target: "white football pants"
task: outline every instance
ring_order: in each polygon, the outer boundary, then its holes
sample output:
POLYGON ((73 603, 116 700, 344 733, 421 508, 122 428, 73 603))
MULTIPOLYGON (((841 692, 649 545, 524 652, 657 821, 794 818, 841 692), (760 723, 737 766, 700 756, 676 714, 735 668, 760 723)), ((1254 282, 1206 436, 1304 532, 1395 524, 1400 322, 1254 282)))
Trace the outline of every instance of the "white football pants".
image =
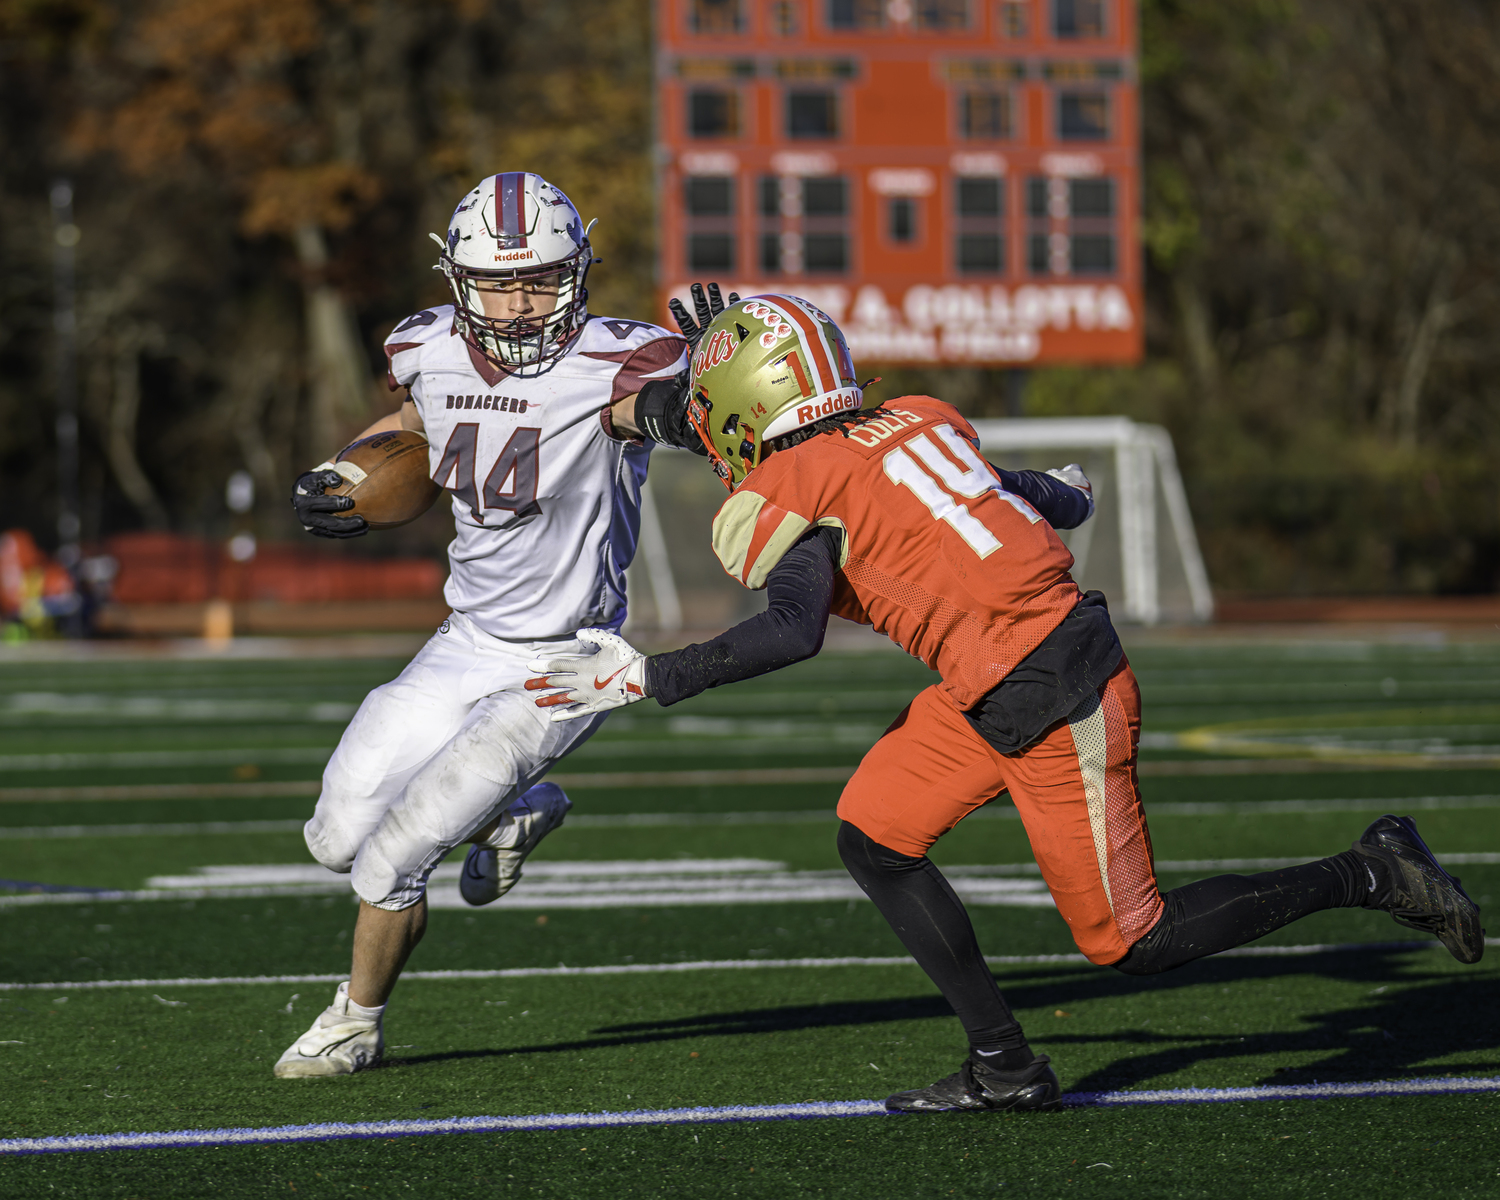
POLYGON ((303 835, 315 859, 334 871, 351 874, 354 889, 368 904, 395 912, 420 901, 431 870, 455 847, 496 817, 601 725, 604 715, 553 724, 522 683, 533 674, 525 665, 534 658, 583 649, 576 640, 523 643, 501 641, 478 630, 464 615, 454 612, 396 679, 368 693, 325 769, 320 799, 303 835))

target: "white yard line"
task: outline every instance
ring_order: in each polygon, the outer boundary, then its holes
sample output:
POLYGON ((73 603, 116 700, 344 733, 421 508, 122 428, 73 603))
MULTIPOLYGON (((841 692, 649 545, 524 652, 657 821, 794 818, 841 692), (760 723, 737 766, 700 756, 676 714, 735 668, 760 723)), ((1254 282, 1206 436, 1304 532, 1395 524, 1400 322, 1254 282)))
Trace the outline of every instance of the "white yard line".
MULTIPOLYGON (((1421 797, 1352 799, 1307 799, 1225 802, 1206 801, 1145 804, 1147 816, 1255 815, 1271 815, 1349 812, 1397 812, 1485 809, 1500 808, 1500 795, 1442 795, 1421 797)), ((981 809, 980 815, 989 810, 981 809)))
MULTIPOLYGON (((527 865, 525 884, 496 904, 474 909, 463 900, 457 887, 462 865, 455 862, 438 866, 429 880, 428 903, 434 909, 490 913, 555 910, 602 910, 623 907, 683 907, 822 902, 865 903, 868 899, 843 870, 789 870, 784 863, 754 858, 684 859, 542 862, 527 865)), ((152 876, 141 889, 69 889, 61 885, 7 883, 18 890, 0 897, 0 909, 190 900, 219 900, 352 895, 349 878, 310 862, 202 866, 190 874, 152 876)), ((944 870, 959 897, 970 906, 1054 907, 1036 863, 947 865, 944 870)), ((1156 861, 1158 874, 1264 871, 1308 862, 1313 856, 1156 861)), ((1500 864, 1500 852, 1439 853, 1440 860, 1454 866, 1500 864)))
POLYGON ((122 824, 0 827, 0 840, 61 839, 94 839, 128 837, 163 837, 217 835, 238 835, 262 833, 300 833, 306 822, 301 819, 273 820, 122 824))
MULTIPOLYGON (((856 967, 916 967, 908 956, 821 958, 710 960, 669 963, 461 970, 403 971, 403 981, 451 981, 651 975, 719 971, 778 969, 822 969, 856 967)), ((349 978, 347 973, 208 977, 190 977, 52 982, 0 982, 0 992, 59 991, 89 991, 128 988, 170 988, 337 983, 349 978)), ((1399 942, 1314 944, 1237 948, 1212 957, 1306 957, 1329 953, 1425 951, 1442 947, 1435 941, 1403 941, 1399 942)), ((1090 966, 1082 954, 1072 953, 985 957, 990 966, 1090 966)), ((1486 938, 1486 945, 1500 945, 1500 938, 1486 938)))
MULTIPOLYGON (((0 803, 54 803, 164 799, 220 799, 263 796, 316 796, 321 788, 317 780, 190 784, 148 784, 18 787, 0 788, 0 803)), ((847 782, 855 770, 854 765, 828 767, 710 770, 552 773, 549 780, 569 789, 618 789, 674 787, 793 785, 847 782)), ((266 761, 254 751, 232 751, 227 761, 234 766, 266 761)), ((325 759, 331 751, 318 751, 325 759)))
MULTIPOLYGON (((789 871, 781 863, 756 859, 681 860, 537 863, 528 867, 526 884, 495 905, 474 910, 463 901, 458 891, 459 863, 440 866, 431 879, 427 898, 431 908, 493 913, 548 910, 603 910, 621 907, 686 907, 813 902, 868 903, 865 895, 843 870, 789 871)), ((349 880, 314 863, 207 866, 189 875, 152 877, 145 888, 102 891, 25 892, 0 897, 0 910, 45 906, 211 899, 238 899, 351 894, 349 880)), ((953 885, 968 904, 1052 908, 1053 902, 1040 878, 1011 878, 982 869, 970 877, 954 871, 953 885)))
MULTIPOLYGON (((1433 811, 1500 808, 1500 795, 1481 794, 1383 798, 1321 799, 1227 802, 1167 802, 1147 804, 1147 816, 1249 815, 1279 815, 1332 812, 1433 811)), ((0 839, 39 839, 188 836, 219 834, 300 832, 305 821, 298 819, 260 821, 108 824, 102 825, 0 826, 0 839)), ((704 813, 686 812, 606 814, 573 813, 563 828, 698 827, 703 826, 808 824, 831 823, 838 819, 833 809, 704 813)), ((1008 804, 994 803, 978 810, 967 819, 1016 819, 1019 813, 1008 804)), ((131 786, 132 800, 156 797, 151 788, 131 786)), ((231 785, 252 790, 281 787, 276 783, 260 785, 231 785)), ((551 776, 566 781, 566 786, 578 787, 577 777, 551 776)), ((830 768, 825 772, 846 779, 845 768, 830 768)), ((111 789, 73 789, 81 792, 107 791, 111 789)), ((300 788, 316 790, 316 785, 295 785, 300 788)), ((0 789, 1 793, 25 789, 0 789)), ((201 785, 179 785, 188 789, 201 785)))

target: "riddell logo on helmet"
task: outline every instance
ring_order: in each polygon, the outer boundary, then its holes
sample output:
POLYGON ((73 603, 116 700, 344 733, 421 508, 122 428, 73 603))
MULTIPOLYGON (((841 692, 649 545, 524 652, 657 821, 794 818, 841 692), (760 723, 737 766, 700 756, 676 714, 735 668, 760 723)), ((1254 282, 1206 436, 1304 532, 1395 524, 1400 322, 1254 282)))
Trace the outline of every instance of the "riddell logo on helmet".
POLYGON ((539 258, 538 252, 529 249, 497 254, 493 257, 495 262, 506 262, 520 260, 530 260, 539 258))
POLYGON ((796 410, 796 420, 799 426, 840 412, 858 409, 861 405, 861 398, 856 391, 849 389, 835 393, 820 404, 808 404, 799 406, 796 410))
POLYGON ((693 366, 694 377, 699 377, 711 368, 729 360, 739 344, 727 331, 720 330, 714 334, 695 356, 693 366))

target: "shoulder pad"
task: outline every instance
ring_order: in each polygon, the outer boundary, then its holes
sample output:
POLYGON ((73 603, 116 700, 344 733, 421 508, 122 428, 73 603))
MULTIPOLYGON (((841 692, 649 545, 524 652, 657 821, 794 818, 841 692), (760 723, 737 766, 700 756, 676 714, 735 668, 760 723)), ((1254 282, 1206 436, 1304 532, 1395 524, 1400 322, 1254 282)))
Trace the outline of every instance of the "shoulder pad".
POLYGON ((591 316, 579 334, 580 350, 598 353, 633 349, 648 342, 663 338, 674 338, 682 341, 682 335, 644 321, 591 316))
POLYGON ((384 348, 388 365, 388 384, 393 389, 410 385, 420 372, 422 352, 426 347, 434 343, 444 342, 453 335, 453 305, 440 305, 414 314, 398 324, 385 341, 384 348))
POLYGON ((743 486, 723 504, 713 523, 712 542, 714 550, 726 572, 751 590, 759 590, 765 587, 771 570, 811 526, 812 521, 798 514, 784 509, 758 493, 743 486))
POLYGON ((384 342, 389 349, 404 344, 417 344, 445 338, 452 334, 454 309, 452 305, 439 305, 415 313, 398 324, 384 342))

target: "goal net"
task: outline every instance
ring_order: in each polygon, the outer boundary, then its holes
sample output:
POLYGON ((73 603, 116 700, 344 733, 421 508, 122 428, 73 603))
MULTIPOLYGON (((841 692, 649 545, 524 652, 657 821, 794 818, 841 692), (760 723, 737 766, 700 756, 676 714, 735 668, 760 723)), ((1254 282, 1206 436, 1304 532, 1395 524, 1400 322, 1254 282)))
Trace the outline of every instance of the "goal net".
MULTIPOLYGON (((1076 460, 1094 484, 1096 515, 1078 529, 1060 533, 1075 558, 1073 573, 1081 588, 1103 590, 1118 621, 1140 624, 1209 621, 1214 604, 1167 430, 1121 417, 1091 418, 1035 418, 974 421, 985 456, 1008 469, 1057 467, 1076 460)), ((748 592, 725 575, 710 547, 711 522, 727 493, 699 456, 664 451, 654 454, 644 498, 640 547, 629 575, 632 631, 665 631, 722 629, 764 608, 765 594, 748 592)))
POLYGON ((1077 460, 1095 487, 1096 515, 1078 529, 1059 533, 1076 559, 1073 574, 1082 589, 1101 589, 1110 599, 1112 613, 1122 621, 1150 625, 1166 622, 1206 622, 1213 618, 1213 599, 1169 433, 1161 426, 1137 423, 1126 417, 1032 418, 973 421, 984 455, 1001 467, 1046 469, 1077 460))

